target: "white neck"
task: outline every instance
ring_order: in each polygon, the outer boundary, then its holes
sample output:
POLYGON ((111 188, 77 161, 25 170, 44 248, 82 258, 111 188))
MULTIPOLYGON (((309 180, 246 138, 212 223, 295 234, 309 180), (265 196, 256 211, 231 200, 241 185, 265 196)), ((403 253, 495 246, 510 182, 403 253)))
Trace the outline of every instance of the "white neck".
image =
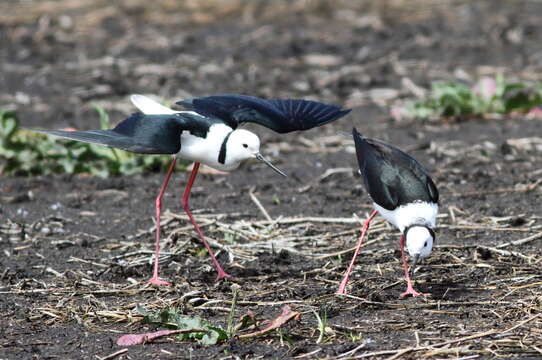
POLYGON ((436 219, 438 211, 438 204, 425 202, 420 201, 401 206, 391 211, 384 208, 375 203, 373 203, 376 210, 388 221, 395 226, 402 232, 403 232, 406 227, 417 223, 426 224, 433 229, 436 225, 436 219))

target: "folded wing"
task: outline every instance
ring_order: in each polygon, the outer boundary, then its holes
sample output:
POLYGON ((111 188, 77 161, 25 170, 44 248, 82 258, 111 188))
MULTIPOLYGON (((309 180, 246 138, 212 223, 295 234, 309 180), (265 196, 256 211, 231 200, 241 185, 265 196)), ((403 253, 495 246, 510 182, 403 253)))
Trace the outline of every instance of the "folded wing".
POLYGON ((422 201, 438 203, 439 194, 435 184, 422 166, 414 158, 393 146, 377 140, 364 138, 353 128, 353 134, 358 162, 363 179, 365 187, 374 202, 388 210, 392 210, 401 204, 422 201))
POLYGON ((47 134, 53 135, 72 140, 88 143, 108 146, 117 148, 131 152, 145 154, 175 154, 180 151, 181 141, 181 134, 183 130, 198 132, 202 132, 208 125, 205 118, 197 116, 185 116, 184 114, 158 115, 147 115, 140 113, 135 113, 111 130, 67 131, 55 130, 30 130, 47 134))

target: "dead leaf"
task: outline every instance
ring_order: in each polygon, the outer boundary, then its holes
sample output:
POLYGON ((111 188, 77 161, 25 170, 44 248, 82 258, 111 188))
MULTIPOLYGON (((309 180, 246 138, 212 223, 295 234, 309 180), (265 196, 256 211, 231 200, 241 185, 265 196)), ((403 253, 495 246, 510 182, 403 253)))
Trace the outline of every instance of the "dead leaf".
POLYGON ((294 319, 298 320, 301 314, 301 313, 296 311, 292 311, 288 305, 285 305, 282 310, 282 313, 276 318, 270 321, 268 325, 264 329, 251 333, 247 334, 239 335, 239 338, 248 338, 258 336, 269 332, 275 329, 277 329, 284 325, 291 320, 294 319))
POLYGON ((193 332, 203 332, 199 329, 182 329, 180 330, 161 330, 159 331, 140 334, 129 334, 121 336, 117 341, 117 345, 122 346, 129 346, 138 345, 153 341, 158 338, 175 334, 193 332))

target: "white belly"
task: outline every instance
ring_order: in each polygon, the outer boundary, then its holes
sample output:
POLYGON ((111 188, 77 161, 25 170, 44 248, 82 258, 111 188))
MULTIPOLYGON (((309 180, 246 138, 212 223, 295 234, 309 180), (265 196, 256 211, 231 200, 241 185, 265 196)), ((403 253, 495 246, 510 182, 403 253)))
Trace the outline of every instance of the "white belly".
POLYGON ((423 202, 420 201, 399 207, 392 211, 383 208, 374 202, 373 204, 376 210, 388 221, 395 226, 402 232, 403 232, 406 227, 415 223, 426 223, 433 228, 436 226, 436 219, 438 211, 438 205, 433 203, 423 202))

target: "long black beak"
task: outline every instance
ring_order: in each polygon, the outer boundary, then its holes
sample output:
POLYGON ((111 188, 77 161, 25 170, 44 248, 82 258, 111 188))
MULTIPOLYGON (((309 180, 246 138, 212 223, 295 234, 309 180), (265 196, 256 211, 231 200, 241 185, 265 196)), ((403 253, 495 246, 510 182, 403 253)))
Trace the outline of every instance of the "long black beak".
POLYGON ((285 177, 287 177, 287 175, 282 171, 276 167, 268 160, 259 153, 256 153, 255 155, 256 159, 257 159, 262 162, 269 166, 272 169, 279 174, 285 177))
POLYGON ((413 277, 413 274, 416 266, 419 259, 420 254, 415 254, 413 257, 413 262, 411 267, 410 268, 410 277, 413 277))

